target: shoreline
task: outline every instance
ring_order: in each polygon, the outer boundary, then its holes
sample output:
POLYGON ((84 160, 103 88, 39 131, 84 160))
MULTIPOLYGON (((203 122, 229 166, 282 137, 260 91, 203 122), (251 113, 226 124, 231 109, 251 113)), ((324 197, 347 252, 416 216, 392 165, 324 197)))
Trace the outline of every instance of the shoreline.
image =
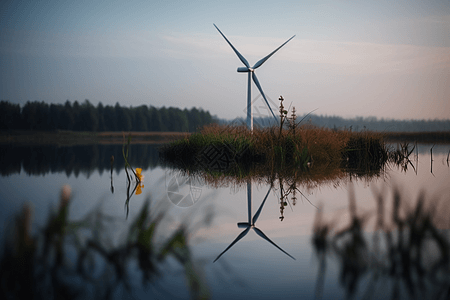
POLYGON ((184 138, 190 135, 190 133, 184 132, 123 132, 119 131, 115 132, 87 132, 65 131, 58 130, 60 131, 0 131, 0 145, 6 145, 10 144, 15 145, 51 145, 68 146, 83 145, 102 144, 121 145, 127 142, 128 137, 131 133, 131 144, 163 144, 184 138))
MULTIPOLYGON (((66 131, 59 130, 57 131, 15 131, 0 131, 0 145, 6 145, 10 144, 19 145, 52 145, 69 146, 80 145, 103 144, 122 144, 126 141, 129 134, 131 134, 131 144, 163 144, 184 138, 192 134, 188 132, 124 132, 120 131, 112 132, 88 132, 66 131)), ((442 144, 450 144, 450 132, 446 131, 444 132, 386 132, 382 133, 385 142, 390 143, 397 143, 406 142, 411 143, 442 144)))

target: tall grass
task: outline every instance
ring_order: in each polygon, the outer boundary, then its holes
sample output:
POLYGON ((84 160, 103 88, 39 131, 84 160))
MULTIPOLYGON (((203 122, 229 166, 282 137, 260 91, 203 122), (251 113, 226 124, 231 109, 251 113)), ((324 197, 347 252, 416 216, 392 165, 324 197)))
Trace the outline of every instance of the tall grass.
POLYGON ((380 171, 388 157, 382 135, 371 132, 360 133, 347 131, 337 131, 305 124, 301 126, 290 126, 286 128, 276 126, 262 129, 256 128, 252 131, 243 126, 238 127, 213 124, 203 127, 198 133, 164 146, 160 150, 160 156, 165 163, 171 166, 187 170, 190 172, 205 171, 210 174, 215 173, 208 169, 208 163, 202 162, 202 156, 208 151, 209 147, 214 147, 219 154, 230 160, 231 166, 224 171, 222 175, 241 176, 248 176, 258 173, 290 173, 300 171, 314 172, 318 170, 345 168, 356 170, 360 173, 380 171))
POLYGON ((304 182, 320 182, 331 179, 330 174, 336 179, 341 177, 343 171, 358 176, 379 176, 389 158, 382 134, 367 131, 360 133, 349 130, 334 130, 316 127, 310 124, 300 125, 304 118, 297 123, 295 106, 289 117, 289 109, 285 110, 283 103, 284 99, 280 96, 279 116, 280 124, 267 128, 255 128, 251 131, 247 127, 211 124, 204 127, 198 132, 181 140, 176 141, 160 148, 160 157, 164 163, 170 167, 178 168, 190 175, 200 173, 210 184, 219 185, 218 179, 231 179, 237 183, 241 183, 250 178, 254 180, 264 178, 272 185, 276 178, 293 179, 304 182))

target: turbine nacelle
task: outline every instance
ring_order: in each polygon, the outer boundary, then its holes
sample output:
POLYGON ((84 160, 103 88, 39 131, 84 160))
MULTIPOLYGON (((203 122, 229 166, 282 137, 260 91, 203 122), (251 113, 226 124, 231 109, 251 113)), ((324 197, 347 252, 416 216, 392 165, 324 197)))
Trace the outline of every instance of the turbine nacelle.
POLYGON ((246 228, 250 226, 251 226, 251 224, 247 222, 239 222, 238 224, 237 222, 237 227, 240 228, 246 228))
POLYGON ((238 67, 237 70, 237 72, 252 72, 255 70, 252 68, 242 67, 238 67))

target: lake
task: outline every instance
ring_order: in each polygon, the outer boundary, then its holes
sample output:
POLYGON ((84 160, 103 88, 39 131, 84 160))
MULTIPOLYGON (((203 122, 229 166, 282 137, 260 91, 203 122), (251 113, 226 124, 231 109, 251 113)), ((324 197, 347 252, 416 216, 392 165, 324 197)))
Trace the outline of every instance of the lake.
MULTIPOLYGON (((449 244, 450 208, 450 169, 448 161, 449 145, 417 145, 405 167, 389 163, 383 172, 375 176, 341 176, 319 182, 298 182, 294 189, 287 181, 274 180, 272 188, 267 181, 213 181, 166 168, 159 162, 157 146, 131 144, 128 162, 134 168, 142 168, 143 182, 128 181, 121 145, 98 145, 67 147, 45 146, 41 147, 1 146, 0 215, 0 236, 2 243, 2 257, 8 257, 6 247, 10 242, 13 260, 21 248, 13 240, 22 232, 14 227, 15 222, 30 223, 28 238, 41 255, 30 264, 34 267, 31 276, 40 279, 33 290, 47 296, 71 298, 132 298, 183 299, 209 297, 213 299, 308 299, 383 298, 408 299, 413 298, 446 299, 450 292, 449 244), (151 235, 153 250, 138 248, 139 240, 150 237, 136 227, 146 202, 157 227, 151 235), (56 216, 66 205, 68 226, 48 244, 51 219, 60 221, 56 216), (177 246, 165 254, 161 250, 169 244, 177 246), (142 254, 161 257, 148 260, 142 254), (137 235, 137 244, 129 243, 137 235), (61 195, 64 185, 66 195, 61 195)), ((12 293, 19 293, 8 279, 8 261, 2 260, 2 292, 8 286, 12 293)))

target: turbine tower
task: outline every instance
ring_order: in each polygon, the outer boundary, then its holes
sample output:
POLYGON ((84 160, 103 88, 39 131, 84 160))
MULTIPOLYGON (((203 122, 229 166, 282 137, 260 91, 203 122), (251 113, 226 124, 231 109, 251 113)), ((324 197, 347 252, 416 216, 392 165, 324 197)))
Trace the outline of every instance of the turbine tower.
POLYGON ((253 118, 251 104, 251 82, 252 78, 257 87, 276 121, 278 121, 273 111, 268 102, 254 71, 259 67, 266 61, 276 52, 288 42, 296 36, 293 36, 280 46, 272 52, 260 60, 251 68, 248 62, 238 51, 225 36, 215 24, 213 24, 215 27, 224 38, 234 51, 238 57, 245 66, 246 67, 238 67, 237 72, 248 72, 248 80, 247 103, 247 127, 251 130, 253 130, 253 118))

